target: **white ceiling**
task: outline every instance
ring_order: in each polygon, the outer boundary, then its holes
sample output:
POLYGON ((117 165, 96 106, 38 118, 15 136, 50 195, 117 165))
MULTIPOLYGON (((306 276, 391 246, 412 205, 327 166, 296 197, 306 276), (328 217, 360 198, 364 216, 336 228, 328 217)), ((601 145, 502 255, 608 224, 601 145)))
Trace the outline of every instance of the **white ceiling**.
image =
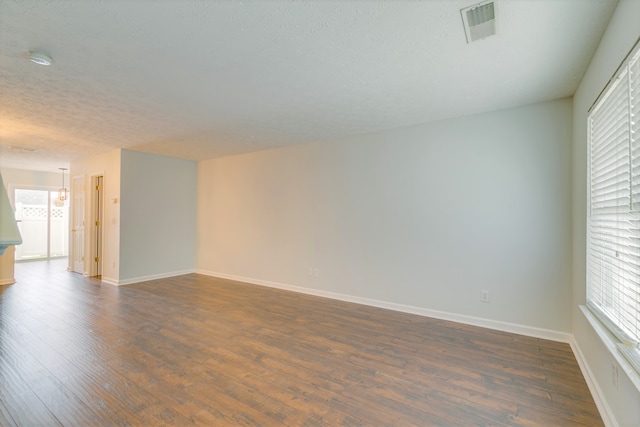
POLYGON ((459 11, 477 0, 375 1, 92 1, 0 0, 0 166, 54 171, 75 159, 119 148, 124 148, 196 160, 375 131, 564 97, 573 95, 616 5, 616 0, 496 0, 498 35, 467 45, 459 11), (27 51, 42 51, 54 59, 50 67, 37 66, 27 59, 27 51), (9 145, 37 149, 29 154, 10 150, 9 145))

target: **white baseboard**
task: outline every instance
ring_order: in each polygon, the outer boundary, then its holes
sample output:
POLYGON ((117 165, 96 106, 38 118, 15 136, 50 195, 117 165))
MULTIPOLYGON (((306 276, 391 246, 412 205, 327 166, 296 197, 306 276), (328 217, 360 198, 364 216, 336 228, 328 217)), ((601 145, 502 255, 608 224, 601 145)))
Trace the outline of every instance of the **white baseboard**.
POLYGON ((108 277, 102 276, 101 281, 108 284, 115 286, 118 286, 118 282, 117 279, 110 278, 108 277))
POLYGON ((572 335, 570 344, 580 369, 602 418, 606 427, 619 427, 611 409, 608 404, 600 387, 588 364, 580 347, 572 335))
POLYGON ((129 279, 122 280, 118 280, 110 278, 103 277, 102 281, 106 283, 118 286, 128 285, 136 283, 166 278, 184 275, 194 273, 195 271, 193 268, 188 270, 184 270, 172 272, 163 273, 154 275, 142 276, 129 279))
POLYGON ((194 273, 220 278, 243 282, 306 294, 365 305, 445 320, 476 326, 523 335, 560 342, 570 343, 572 339, 571 334, 562 332, 527 326, 446 312, 366 298, 331 292, 245 277, 204 270, 196 269, 194 273))
POLYGON ((15 280, 12 278, 8 279, 6 279, 0 280, 0 286, 7 285, 9 285, 15 283, 15 280))

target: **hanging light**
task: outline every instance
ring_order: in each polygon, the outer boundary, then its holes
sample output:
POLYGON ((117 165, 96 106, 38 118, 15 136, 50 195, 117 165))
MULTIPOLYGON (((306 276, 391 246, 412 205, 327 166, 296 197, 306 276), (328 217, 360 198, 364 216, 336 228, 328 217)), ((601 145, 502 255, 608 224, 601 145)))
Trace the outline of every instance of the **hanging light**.
POLYGON ((65 186, 64 183, 64 171, 69 170, 66 168, 59 168, 62 172, 62 188, 59 189, 59 194, 58 198, 60 201, 64 201, 67 199, 68 195, 68 191, 65 186))

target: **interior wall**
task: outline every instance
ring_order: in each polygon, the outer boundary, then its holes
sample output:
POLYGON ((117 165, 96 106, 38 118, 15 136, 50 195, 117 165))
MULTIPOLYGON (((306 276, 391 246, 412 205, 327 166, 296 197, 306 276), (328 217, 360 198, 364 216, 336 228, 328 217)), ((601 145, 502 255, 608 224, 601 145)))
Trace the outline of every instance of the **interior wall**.
MULTIPOLYGON (((62 172, 59 173, 5 168, 1 168, 0 173, 2 174, 6 189, 13 204, 13 189, 17 186, 26 188, 43 189, 59 189, 62 184, 62 172)), ((65 170, 65 186, 69 189, 69 173, 65 170)))
POLYGON ((490 113, 375 133, 334 141, 289 147, 199 162, 198 172, 197 270, 205 273, 275 283, 556 331, 570 331, 571 189, 570 179, 571 101, 566 99, 490 113), (489 290, 490 303, 480 302, 481 290, 489 290))
POLYGON ((595 380, 610 413, 619 425, 628 426, 640 426, 640 394, 620 368, 617 388, 612 382, 611 364, 615 362, 611 353, 578 307, 586 303, 586 219, 587 197, 587 115, 589 109, 640 35, 640 3, 636 0, 621 0, 593 58, 574 96, 573 145, 573 285, 572 305, 574 337, 595 380))
POLYGON ((196 182, 197 164, 191 161, 126 150, 122 150, 121 178, 123 184, 121 192, 120 269, 119 283, 123 284, 149 279, 193 272, 195 267, 195 240, 196 182))
MULTIPOLYGON (((102 280, 112 283, 117 283, 120 273, 120 203, 110 203, 111 200, 120 200, 121 183, 120 174, 120 162, 121 150, 114 150, 109 152, 72 162, 69 172, 71 183, 74 177, 83 176, 85 181, 85 188, 90 189, 92 176, 104 176, 103 185, 104 207, 103 216, 104 220, 103 225, 102 280)), ((91 192, 87 190, 84 197, 85 207, 85 238, 84 263, 85 275, 90 273, 90 230, 91 198, 91 192)), ((71 207, 73 210, 73 201, 71 207)))

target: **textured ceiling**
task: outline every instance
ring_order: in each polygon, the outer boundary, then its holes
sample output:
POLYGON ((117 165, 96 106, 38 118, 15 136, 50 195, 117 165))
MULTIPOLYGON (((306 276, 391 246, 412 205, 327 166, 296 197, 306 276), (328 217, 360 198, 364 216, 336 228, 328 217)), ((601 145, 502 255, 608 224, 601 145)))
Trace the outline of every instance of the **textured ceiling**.
POLYGON ((71 160, 119 148, 124 148, 197 160, 398 127, 569 96, 573 94, 616 5, 616 0, 496 0, 498 35, 467 45, 459 9, 475 4, 476 0, 370 1, 95 1, 0 0, 0 166, 56 171, 71 160), (50 67, 37 66, 27 59, 27 51, 43 51, 54 59, 50 67), (34 152, 12 151, 9 146, 30 147, 34 152))

